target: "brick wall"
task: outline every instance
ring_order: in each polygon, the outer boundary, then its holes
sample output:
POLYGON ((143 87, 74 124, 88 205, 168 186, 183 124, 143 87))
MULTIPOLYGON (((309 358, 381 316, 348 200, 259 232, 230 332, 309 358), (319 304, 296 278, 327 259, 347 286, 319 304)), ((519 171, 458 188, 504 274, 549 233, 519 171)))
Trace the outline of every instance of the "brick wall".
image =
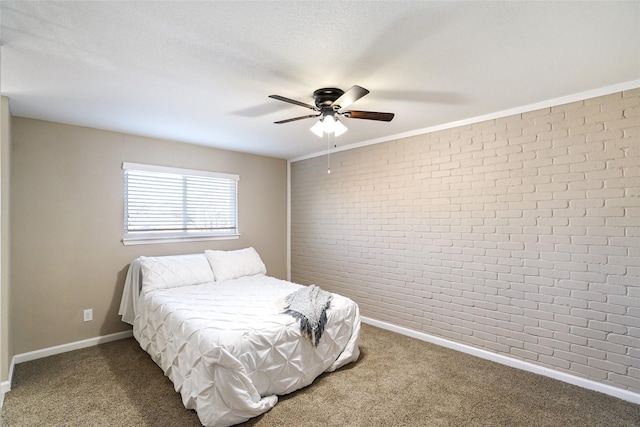
POLYGON ((327 160, 324 156, 292 162, 291 248, 292 280, 304 284, 313 283, 356 300, 365 316, 635 392, 640 392, 640 89, 619 93, 332 154, 332 174, 326 174, 327 160))

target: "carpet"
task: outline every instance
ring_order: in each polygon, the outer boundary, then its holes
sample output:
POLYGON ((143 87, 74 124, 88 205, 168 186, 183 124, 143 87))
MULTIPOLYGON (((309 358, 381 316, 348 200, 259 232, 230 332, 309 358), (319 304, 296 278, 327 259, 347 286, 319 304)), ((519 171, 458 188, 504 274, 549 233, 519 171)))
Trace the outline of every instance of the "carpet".
MULTIPOLYGON (((361 355, 358 361, 335 372, 318 377, 311 386, 280 398, 279 403, 270 411, 243 424, 247 426, 489 426, 636 426, 640 426, 640 406, 606 395, 458 352, 368 325, 363 325, 360 345, 361 355)), ((12 390, 6 395, 1 415, 3 426, 200 426, 196 413, 184 407, 172 384, 133 338, 129 338, 20 364, 15 367, 12 390)))

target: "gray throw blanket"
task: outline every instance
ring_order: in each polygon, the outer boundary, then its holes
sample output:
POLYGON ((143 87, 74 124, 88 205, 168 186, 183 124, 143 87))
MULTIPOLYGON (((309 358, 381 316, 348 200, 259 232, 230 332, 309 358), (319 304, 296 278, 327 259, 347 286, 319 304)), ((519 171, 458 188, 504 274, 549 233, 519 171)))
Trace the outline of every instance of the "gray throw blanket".
POLYGON ((311 285, 302 288, 292 293, 285 297, 283 313, 291 315, 299 321, 302 335, 308 339, 314 347, 318 344, 323 333, 327 320, 326 312, 330 307, 332 296, 330 293, 321 289, 315 285, 311 285))

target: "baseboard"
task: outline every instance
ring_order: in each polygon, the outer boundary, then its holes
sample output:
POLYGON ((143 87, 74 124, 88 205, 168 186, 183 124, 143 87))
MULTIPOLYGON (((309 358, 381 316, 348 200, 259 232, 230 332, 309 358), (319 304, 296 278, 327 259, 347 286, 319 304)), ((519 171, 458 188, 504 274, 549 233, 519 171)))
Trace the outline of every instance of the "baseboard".
POLYGON ((640 394, 576 376, 509 357, 471 346, 410 329, 398 326, 385 322, 363 316, 361 322, 374 326, 434 344, 515 368, 538 374, 555 379, 590 390, 599 392, 622 399, 631 403, 640 404, 640 394))
POLYGON ((93 346, 100 344, 127 338, 132 337, 132 330, 128 330, 103 336, 96 337, 84 340, 56 346, 30 352, 15 355, 13 359, 13 363, 17 364, 42 358, 58 354, 80 349, 93 346))
MULTIPOLYGON (((640 404, 640 394, 618 388, 544 367, 520 360, 449 340, 363 316, 361 321, 367 324, 438 345, 488 360, 508 366, 545 376, 587 389, 610 395, 635 404, 640 404)), ((11 363, 9 374, 9 380, 0 383, 0 409, 3 403, 4 394, 10 391, 11 381, 15 364, 21 363, 100 344, 131 337, 132 330, 121 332, 61 345, 21 354, 14 356, 11 363)))
MULTIPOLYGON (((2 409, 4 401, 4 398, 5 394, 11 390, 11 383, 14 369, 15 365, 15 360, 12 358, 9 369, 8 375, 8 379, 9 380, 0 382, 0 409, 2 409)), ((0 425, 1 423, 1 417, 0 419, 0 425)))
POLYGON ((21 363, 38 359, 75 350, 93 346, 100 344, 127 338, 133 336, 132 330, 129 330, 79 341, 56 346, 43 349, 15 355, 12 359, 9 371, 9 377, 8 381, 0 382, 0 408, 2 407, 4 399, 4 395, 11 390, 11 384, 15 365, 21 363))
POLYGON ((0 410, 2 409, 4 401, 4 397, 7 392, 10 391, 11 382, 9 381, 2 381, 4 382, 0 382, 0 410))

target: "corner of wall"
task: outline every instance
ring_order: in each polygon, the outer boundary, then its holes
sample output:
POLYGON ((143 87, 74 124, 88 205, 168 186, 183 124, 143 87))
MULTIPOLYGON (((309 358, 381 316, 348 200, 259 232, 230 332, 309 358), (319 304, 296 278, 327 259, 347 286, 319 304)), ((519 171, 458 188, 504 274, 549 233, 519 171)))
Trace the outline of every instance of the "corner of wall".
POLYGON ((11 355, 10 337, 8 320, 9 304, 9 282, 10 278, 9 263, 9 244, 10 240, 9 213, 9 182, 10 160, 10 118, 9 101, 7 97, 2 96, 0 106, 0 221, 0 335, 0 391, 5 389, 4 383, 10 381, 9 374, 9 362, 11 355))

